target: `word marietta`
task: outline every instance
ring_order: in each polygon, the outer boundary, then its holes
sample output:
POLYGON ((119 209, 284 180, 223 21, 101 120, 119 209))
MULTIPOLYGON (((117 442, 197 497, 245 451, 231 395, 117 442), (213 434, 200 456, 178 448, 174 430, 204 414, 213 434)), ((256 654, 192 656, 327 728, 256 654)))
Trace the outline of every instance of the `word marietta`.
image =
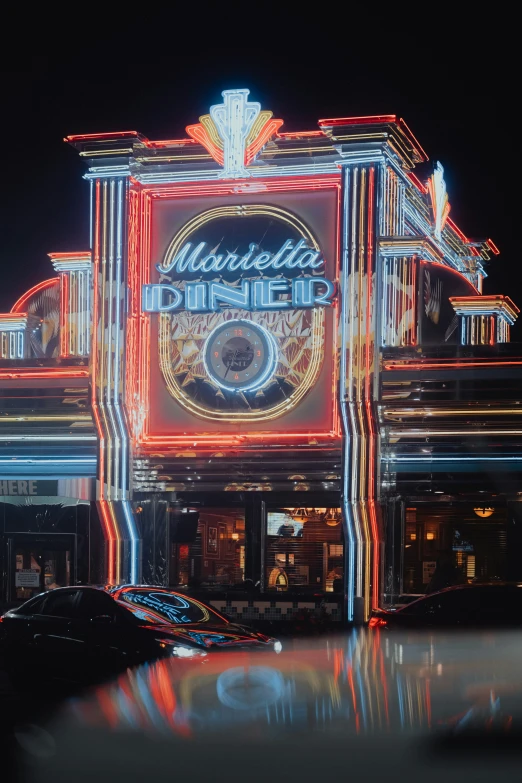
POLYGON ((220 254, 208 253, 207 243, 202 242, 194 247, 190 242, 186 243, 179 252, 171 258, 167 257, 162 263, 156 265, 157 270, 163 273, 171 272, 182 273, 236 271, 276 269, 306 268, 317 269, 325 263, 319 251, 308 247, 305 240, 301 239, 296 243, 292 240, 288 239, 276 253, 261 251, 257 244, 250 243, 248 252, 242 256, 235 253, 220 254))

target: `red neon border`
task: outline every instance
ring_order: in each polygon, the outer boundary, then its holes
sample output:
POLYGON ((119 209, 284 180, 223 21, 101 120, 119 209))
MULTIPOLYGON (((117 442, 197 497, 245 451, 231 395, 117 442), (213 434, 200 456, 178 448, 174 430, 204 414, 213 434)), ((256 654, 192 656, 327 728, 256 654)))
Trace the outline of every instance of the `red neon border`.
MULTIPOLYGON (((139 214, 133 216, 139 223, 139 242, 129 243, 129 283, 132 293, 132 306, 128 329, 127 354, 128 376, 132 377, 132 383, 128 389, 126 400, 129 414, 135 409, 135 399, 141 400, 146 409, 141 433, 135 440, 135 445, 145 450, 156 450, 163 447, 193 446, 196 442, 198 447, 246 447, 262 440, 268 447, 290 440, 307 443, 317 440, 317 446, 332 443, 341 437, 340 421, 337 396, 335 392, 338 367, 334 360, 332 423, 333 427, 330 431, 282 433, 258 432, 235 436, 219 432, 208 435, 193 433, 189 435, 167 436, 149 435, 150 377, 150 317, 141 313, 141 287, 150 280, 151 236, 151 200, 157 198, 187 198, 193 196, 215 195, 237 197, 233 184, 221 182, 164 184, 148 188, 133 183, 135 192, 139 192, 139 214)), ((341 178, 339 174, 314 177, 279 177, 255 182, 265 186, 265 192, 284 192, 318 190, 333 188, 337 189, 337 257, 334 275, 339 276, 340 252, 340 198, 341 178)), ((334 345, 332 349, 336 355, 338 334, 337 328, 339 303, 338 298, 334 304, 336 313, 333 331, 334 345)))
POLYGON ((28 300, 34 295, 47 288, 49 288, 56 284, 59 284, 59 277, 55 277, 43 281, 35 285, 21 296, 15 303, 11 309, 10 313, 21 313, 28 300))
POLYGON ((438 267, 455 274, 462 278, 464 281, 476 291, 478 296, 482 296, 475 285, 467 278, 464 274, 450 266, 445 265, 438 262, 431 261, 421 258, 420 260, 421 264, 430 267, 434 266, 438 267))
POLYGON ((60 357, 65 357, 69 355, 69 330, 68 326, 69 306, 69 279, 67 274, 61 273, 60 288, 60 357))
POLYGON ((19 367, 10 369, 4 368, 0 370, 0 379, 46 379, 61 378, 65 379, 80 378, 89 378, 90 372, 88 368, 76 368, 72 367, 68 368, 54 367, 43 368, 27 367, 19 367))

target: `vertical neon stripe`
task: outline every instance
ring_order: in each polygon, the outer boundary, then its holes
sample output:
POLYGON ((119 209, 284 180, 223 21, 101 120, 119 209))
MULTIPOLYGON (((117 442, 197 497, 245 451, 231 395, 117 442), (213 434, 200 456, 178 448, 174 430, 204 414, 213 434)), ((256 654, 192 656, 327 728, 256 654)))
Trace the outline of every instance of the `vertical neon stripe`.
POLYGON ((347 550, 345 583, 347 591, 347 619, 351 622, 354 618, 355 568, 355 541, 353 529, 354 523, 351 511, 350 494, 350 470, 351 446, 350 429, 346 410, 347 402, 347 395, 350 391, 347 387, 347 368, 346 363, 349 341, 348 320, 349 316, 348 297, 350 264, 349 247, 349 217, 350 173, 345 168, 342 199, 342 240, 341 301, 341 353, 339 387, 339 393, 344 435, 343 460, 343 506, 344 528, 347 534, 347 550))
POLYGON ((128 475, 128 437, 120 406, 120 363, 125 359, 120 347, 121 315, 121 309, 125 304, 125 298, 122 303, 122 266, 123 244, 122 238, 123 220, 123 201, 124 195, 122 179, 118 180, 117 203, 116 240, 116 291, 115 314, 115 357, 113 401, 120 431, 122 448, 121 457, 121 489, 122 505, 130 542, 130 582, 138 582, 139 566, 139 538, 131 506, 127 498, 129 488, 128 475))
POLYGON ((98 504, 100 509, 104 534, 107 544, 107 579, 108 583, 114 583, 114 559, 113 532, 111 524, 103 504, 105 475, 105 439, 99 415, 97 397, 97 391, 98 377, 97 373, 98 357, 98 317, 99 307, 97 289, 99 270, 99 251, 98 230, 100 205, 99 200, 99 194, 100 182, 96 181, 95 216, 94 222, 96 229, 94 236, 94 266, 93 275, 95 288, 93 300, 92 363, 92 406, 93 416, 99 439, 99 452, 98 467, 99 475, 98 482, 99 488, 98 493, 101 499, 98 504))
POLYGON ((67 357, 69 354, 69 320, 70 316, 69 297, 69 279, 67 273, 61 273, 60 278, 60 357, 67 357))
MULTIPOLYGON (((376 493, 376 479, 375 472, 377 464, 377 435, 374 424, 370 382, 372 375, 372 367, 374 354, 370 350, 370 336, 376 332, 372 323, 373 309, 373 287, 374 223, 373 206, 375 170, 372 166, 369 171, 367 201, 367 268, 366 272, 367 286, 367 305, 366 344, 367 348, 366 359, 366 407, 368 434, 368 469, 367 492, 371 530, 373 567, 372 572, 372 608, 378 608, 379 602, 380 578, 380 541, 375 501, 376 493)), ((405 312, 405 300, 401 311, 405 312)), ((373 343, 371 348, 375 349, 373 343)))
POLYGON ((107 544, 107 582, 110 584, 116 584, 117 577, 115 569, 116 551, 118 544, 118 535, 114 525, 113 519, 108 507, 108 501, 101 499, 98 503, 106 536, 107 544))
POLYGON ((97 180, 95 191, 95 211, 93 231, 94 247, 94 269, 93 273, 94 283, 93 309, 92 356, 92 403, 93 415, 99 438, 99 477, 98 482, 99 504, 107 547, 107 581, 114 585, 119 579, 119 539, 117 527, 114 518, 110 513, 106 499, 106 479, 105 475, 106 463, 106 429, 102 423, 100 415, 100 407, 103 415, 103 403, 101 398, 103 385, 103 359, 104 337, 103 299, 100 307, 100 291, 99 287, 100 277, 100 219, 101 215, 100 182, 97 180))

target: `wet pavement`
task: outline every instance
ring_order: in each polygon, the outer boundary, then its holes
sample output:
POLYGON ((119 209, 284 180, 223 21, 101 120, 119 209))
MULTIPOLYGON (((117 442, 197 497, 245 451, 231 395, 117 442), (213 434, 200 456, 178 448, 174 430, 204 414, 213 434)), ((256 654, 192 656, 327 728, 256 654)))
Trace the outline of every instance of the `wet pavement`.
POLYGON ((329 777, 356 780, 418 780, 422 782, 464 780, 516 780, 522 770, 522 632, 469 633, 393 632, 366 629, 332 637, 284 641, 282 653, 218 652, 204 658, 163 660, 122 674, 117 680, 64 703, 53 716, 54 703, 39 704, 39 694, 33 695, 33 708, 18 707, 12 736, 22 762, 23 780, 59 783, 123 780, 128 783, 162 777, 193 780, 254 781, 276 778, 309 781, 329 777))

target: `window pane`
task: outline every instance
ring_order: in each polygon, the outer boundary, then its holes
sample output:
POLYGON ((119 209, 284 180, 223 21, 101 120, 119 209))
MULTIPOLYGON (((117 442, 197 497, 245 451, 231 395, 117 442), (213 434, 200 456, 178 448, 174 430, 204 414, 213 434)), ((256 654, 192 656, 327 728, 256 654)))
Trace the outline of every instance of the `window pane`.
POLYGON ((171 574, 177 575, 172 583, 173 586, 186 585, 195 588, 201 587, 218 589, 233 586, 242 587, 244 580, 245 558, 245 518, 243 509, 217 509, 207 508, 199 512, 198 532, 194 541, 172 543, 171 556, 171 574))
POLYGON ((116 606, 114 600, 109 596, 98 590, 80 590, 79 604, 77 608, 77 615, 80 619, 91 620, 95 617, 106 615, 113 617, 115 613, 116 606))
POLYGON ((48 596, 44 595, 36 596, 36 597, 27 602, 16 610, 17 614, 26 615, 36 614, 40 613, 45 599, 48 596))
POLYGON ((421 594, 429 586, 439 559, 450 560, 454 568, 452 574, 447 569, 445 584, 441 584, 442 573, 437 574, 435 581, 436 585, 445 586, 467 582, 484 583, 497 579, 502 580, 506 579, 507 559, 507 509, 499 506, 494 508, 482 508, 474 504, 425 503, 406 507, 404 557, 404 593, 409 594, 421 594))
POLYGON ((267 511, 266 561, 265 585, 267 590, 284 591, 288 590, 299 591, 343 592, 344 550, 341 510, 337 508, 281 508, 267 511))
POLYGON ((42 614, 60 617, 73 617, 74 613, 74 605, 77 591, 66 592, 58 591, 55 593, 48 595, 42 614))
POLYGON ((515 611, 519 614, 522 609, 522 589, 514 587, 500 587, 484 587, 476 588, 477 600, 477 604, 481 611, 491 613, 499 613, 505 611, 515 611))
POLYGON ((477 605, 477 596, 472 595, 473 589, 464 589, 435 594, 431 597, 417 601, 406 607, 402 611, 407 614, 413 614, 433 616, 437 615, 450 617, 454 612, 464 612, 477 605))

